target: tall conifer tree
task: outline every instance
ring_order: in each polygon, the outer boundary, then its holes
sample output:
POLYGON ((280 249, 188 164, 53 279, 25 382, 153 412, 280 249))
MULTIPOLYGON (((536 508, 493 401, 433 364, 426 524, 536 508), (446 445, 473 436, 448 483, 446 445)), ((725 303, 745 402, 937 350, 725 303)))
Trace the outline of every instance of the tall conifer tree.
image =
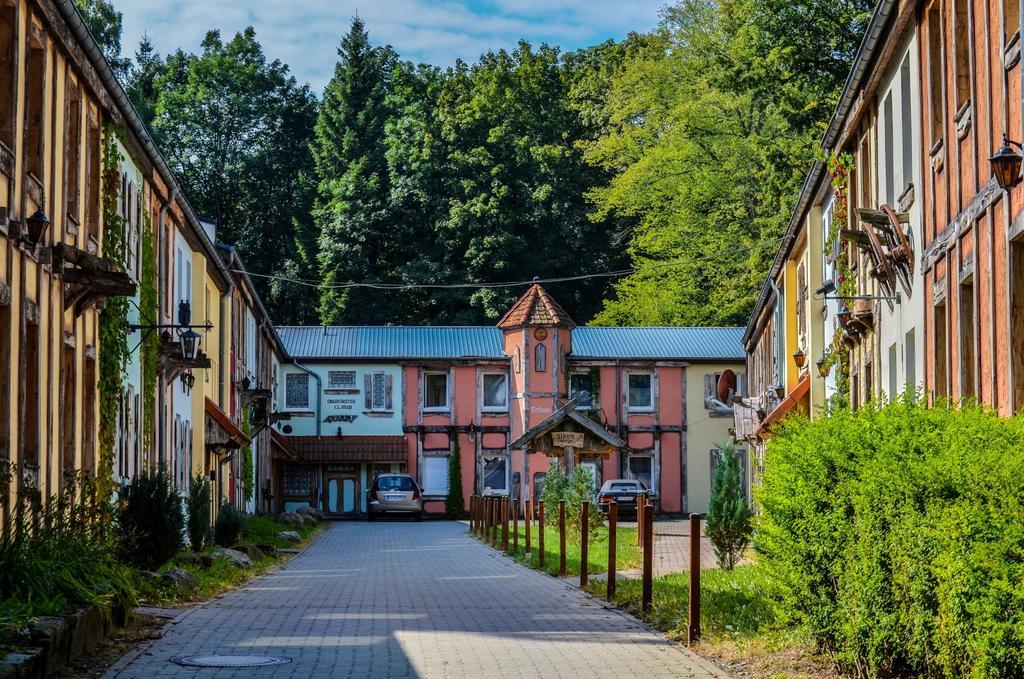
POLYGON ((388 299, 378 294, 331 288, 336 284, 385 278, 392 272, 396 252, 401 246, 390 230, 388 201, 389 179, 384 143, 385 127, 389 114, 386 100, 390 79, 397 57, 390 47, 376 48, 371 45, 363 21, 357 16, 352 21, 349 33, 342 39, 334 75, 325 91, 312 144, 318 187, 313 216, 318 233, 318 260, 321 281, 320 316, 323 323, 378 322, 387 315, 378 306, 388 299))

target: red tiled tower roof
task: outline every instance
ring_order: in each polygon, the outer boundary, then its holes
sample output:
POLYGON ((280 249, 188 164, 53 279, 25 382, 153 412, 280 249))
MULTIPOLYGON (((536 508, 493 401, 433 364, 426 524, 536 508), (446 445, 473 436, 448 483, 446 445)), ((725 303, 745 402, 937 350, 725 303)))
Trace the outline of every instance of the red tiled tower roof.
POLYGON ((567 328, 573 328, 577 326, 571 318, 543 287, 535 283, 527 291, 506 313, 497 323, 498 328, 511 329, 529 326, 555 326, 567 328))

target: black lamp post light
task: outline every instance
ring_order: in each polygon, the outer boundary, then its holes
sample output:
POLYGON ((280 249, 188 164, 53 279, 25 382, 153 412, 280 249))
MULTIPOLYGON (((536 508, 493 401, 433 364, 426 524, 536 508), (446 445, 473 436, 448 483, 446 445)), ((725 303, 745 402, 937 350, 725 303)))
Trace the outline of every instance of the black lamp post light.
POLYGON ((1000 188, 1007 190, 1011 189, 1022 181, 1021 171, 1024 158, 1019 151, 1022 147, 1021 143, 1009 140, 1004 133, 1003 144, 989 160, 992 168, 993 173, 1000 188), (1014 151, 1015 146, 1018 151, 1014 151))
MULTIPOLYGON (((178 304, 178 322, 169 324, 154 323, 150 324, 128 324, 128 332, 143 331, 143 336, 139 341, 139 345, 144 341, 147 334, 158 331, 163 331, 161 335, 166 341, 172 338, 170 331, 176 332, 178 338, 178 344, 181 350, 181 357, 184 362, 192 362, 199 357, 200 347, 203 342, 203 336, 196 332, 197 327, 206 330, 213 330, 213 324, 208 322, 203 324, 195 325, 191 321, 191 304, 182 299, 178 304)), ((185 375, 181 376, 183 386, 185 375)), ((193 377, 193 384, 197 379, 193 377)))

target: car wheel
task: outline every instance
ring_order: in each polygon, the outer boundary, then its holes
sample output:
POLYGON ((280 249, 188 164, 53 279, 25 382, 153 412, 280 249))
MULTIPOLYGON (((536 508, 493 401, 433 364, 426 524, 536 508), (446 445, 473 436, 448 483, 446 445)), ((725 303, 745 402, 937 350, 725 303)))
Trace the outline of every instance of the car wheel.
POLYGON ((368 511, 367 514, 367 520, 368 522, 372 522, 376 519, 373 513, 368 511))

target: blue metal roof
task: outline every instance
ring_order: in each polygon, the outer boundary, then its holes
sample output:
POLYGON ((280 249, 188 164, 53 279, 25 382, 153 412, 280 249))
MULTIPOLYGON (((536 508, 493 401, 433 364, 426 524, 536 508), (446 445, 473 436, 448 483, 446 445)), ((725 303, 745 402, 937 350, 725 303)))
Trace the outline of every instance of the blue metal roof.
POLYGON ((493 326, 482 327, 468 326, 452 327, 430 326, 282 326, 278 331, 289 355, 296 358, 396 359, 431 358, 508 358, 503 350, 503 331, 493 326))
POLYGON ((742 341, 744 328, 740 327, 578 327, 573 332, 573 358, 581 358, 714 360, 745 360, 746 356, 742 341))
MULTIPOLYGON (((299 359, 407 359, 484 358, 505 359, 502 330, 492 326, 285 326, 276 328, 288 354, 299 359)), ((743 327, 714 328, 704 327, 578 327, 573 330, 573 358, 675 360, 710 360, 741 361, 746 359, 742 343, 743 327)))

